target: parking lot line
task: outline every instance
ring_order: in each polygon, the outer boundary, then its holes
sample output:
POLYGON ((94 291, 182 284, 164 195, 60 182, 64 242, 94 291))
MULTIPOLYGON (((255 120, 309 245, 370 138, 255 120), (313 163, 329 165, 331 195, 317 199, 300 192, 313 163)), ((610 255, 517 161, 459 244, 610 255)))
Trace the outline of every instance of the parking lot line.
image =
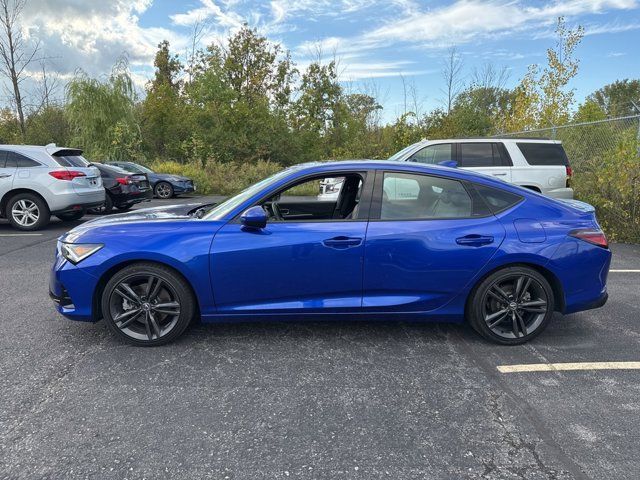
POLYGON ((10 234, 0 234, 0 237, 16 237, 35 236, 41 236, 44 234, 40 233, 14 233, 10 234))
POLYGON ((640 361, 624 361, 620 362, 589 362, 567 363, 551 363, 529 364, 521 364, 497 366, 498 372, 503 373, 541 372, 552 371, 573 371, 596 370, 631 370, 640 369, 640 361))
POLYGON ((610 269, 609 272, 612 273, 640 273, 640 269, 610 269))

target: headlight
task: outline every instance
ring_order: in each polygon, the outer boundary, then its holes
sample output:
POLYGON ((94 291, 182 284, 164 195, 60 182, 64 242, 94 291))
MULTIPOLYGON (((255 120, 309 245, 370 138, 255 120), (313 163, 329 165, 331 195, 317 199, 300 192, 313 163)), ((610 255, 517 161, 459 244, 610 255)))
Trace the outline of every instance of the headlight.
POLYGON ((60 243, 60 254, 74 265, 85 259, 99 250, 105 245, 101 244, 82 244, 64 243, 60 243))

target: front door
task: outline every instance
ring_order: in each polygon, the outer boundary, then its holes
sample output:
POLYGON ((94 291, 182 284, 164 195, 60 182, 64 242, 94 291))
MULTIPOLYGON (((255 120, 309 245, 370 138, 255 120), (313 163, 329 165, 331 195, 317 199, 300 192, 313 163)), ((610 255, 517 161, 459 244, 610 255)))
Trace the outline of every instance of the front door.
POLYGON ((378 172, 372 205, 371 219, 367 232, 364 277, 363 310, 370 311, 425 312, 439 308, 452 299, 463 289, 492 257, 504 238, 505 230, 496 218, 476 206, 463 183, 454 179, 410 173, 378 172))
MULTIPOLYGON (((260 203, 270 214, 267 226, 259 230, 246 229, 235 219, 219 230, 213 241, 210 260, 213 291, 217 312, 226 314, 261 313, 321 313, 327 309, 334 311, 357 311, 361 309, 362 295, 362 274, 365 236, 367 227, 366 212, 362 202, 369 201, 360 195, 365 183, 365 175, 360 173, 344 174, 344 187, 337 198, 326 198, 320 191, 320 183, 325 179, 316 177, 288 187, 260 203)), ((326 177, 340 177, 335 173, 326 177)))

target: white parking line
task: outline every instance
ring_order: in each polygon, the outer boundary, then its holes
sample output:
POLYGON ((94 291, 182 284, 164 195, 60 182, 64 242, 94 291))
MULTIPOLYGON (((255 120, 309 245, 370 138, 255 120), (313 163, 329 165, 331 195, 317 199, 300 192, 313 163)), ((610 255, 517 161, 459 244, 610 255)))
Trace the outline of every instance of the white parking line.
POLYGON ((34 236, 41 236, 44 234, 40 233, 16 233, 12 234, 0 234, 0 237, 15 237, 34 236))
POLYGON ((610 269, 609 272, 612 273, 640 273, 640 269, 610 269))
POLYGON ((569 363, 553 363, 531 364, 524 364, 497 366, 498 372, 503 373, 541 372, 552 371, 572 371, 595 370, 631 370, 640 369, 640 361, 625 361, 621 362, 591 362, 569 363))

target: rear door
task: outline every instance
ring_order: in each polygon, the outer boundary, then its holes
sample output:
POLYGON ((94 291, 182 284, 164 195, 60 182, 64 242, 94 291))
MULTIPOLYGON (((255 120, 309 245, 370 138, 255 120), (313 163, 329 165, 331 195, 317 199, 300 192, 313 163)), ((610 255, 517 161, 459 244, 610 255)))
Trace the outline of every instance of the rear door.
POLYGON ((421 312, 434 310, 444 305, 463 289, 489 261, 504 239, 505 230, 496 217, 489 213, 487 206, 474 195, 466 184, 455 179, 407 172, 381 171, 377 173, 372 201, 371 216, 366 236, 363 290, 363 308, 368 311, 421 312))
POLYGON ((433 144, 419 150, 410 156, 406 161, 429 164, 437 164, 441 162, 455 160, 455 149, 452 143, 443 143, 441 144, 433 144))
POLYGON ((512 165, 511 160, 503 144, 498 142, 462 142, 457 144, 457 162, 459 167, 490 175, 510 183, 512 179, 511 169, 512 165))
POLYGON ((15 164, 10 165, 6 165, 7 151, 0 151, 0 200, 11 190, 13 182, 16 169, 15 164))

